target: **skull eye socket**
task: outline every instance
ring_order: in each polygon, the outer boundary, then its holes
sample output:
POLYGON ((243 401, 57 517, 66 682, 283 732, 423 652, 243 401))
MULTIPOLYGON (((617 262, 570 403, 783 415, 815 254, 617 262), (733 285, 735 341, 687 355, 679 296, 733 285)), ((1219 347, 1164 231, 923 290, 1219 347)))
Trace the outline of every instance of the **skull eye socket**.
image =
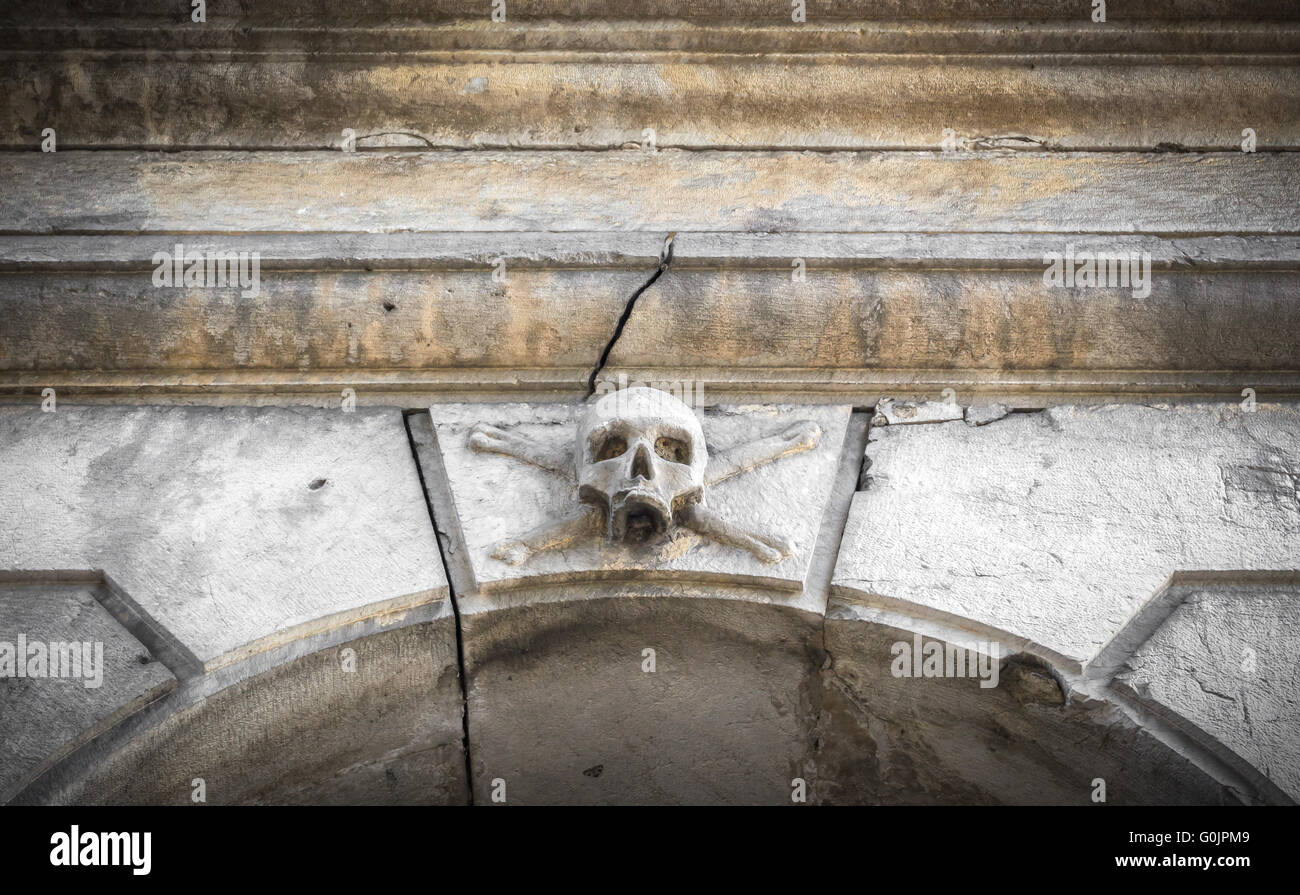
POLYGON ((597 447, 593 453, 594 461, 601 461, 620 456, 627 451, 627 440, 620 435, 611 435, 604 439, 597 447))
POLYGON ((685 441, 675 438, 664 436, 655 440, 655 452, 661 458, 673 463, 687 464, 691 463, 691 454, 690 445, 685 441))

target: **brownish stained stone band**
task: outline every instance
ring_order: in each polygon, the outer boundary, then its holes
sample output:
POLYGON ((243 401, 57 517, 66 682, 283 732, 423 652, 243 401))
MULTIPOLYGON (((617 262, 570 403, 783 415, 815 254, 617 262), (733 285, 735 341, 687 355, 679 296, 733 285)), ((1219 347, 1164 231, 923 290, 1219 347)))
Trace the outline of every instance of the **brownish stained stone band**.
POLYGON ((958 152, 630 152, 261 153, 199 152, 178 154, 73 152, 0 154, 0 181, 12 185, 0 198, 0 232, 9 234, 70 233, 225 233, 640 230, 671 231, 966 232, 1132 234, 1296 234, 1300 170, 1292 153, 1215 154, 958 152))
POLYGON ((207 59, 151 53, 143 58, 48 55, 0 62, 0 72, 13 87, 0 95, 0 147, 36 148, 44 128, 54 127, 62 148, 223 148, 338 149, 344 127, 356 132, 356 147, 610 149, 641 143, 643 128, 653 127, 658 147, 764 149, 940 149, 945 127, 975 145, 1018 149, 1149 150, 1163 144, 1192 149, 1239 150, 1243 127, 1253 127, 1260 151, 1300 147, 1300 74, 1293 55, 1266 61, 1193 58, 1180 64, 1130 55, 1089 61, 1053 55, 983 58, 943 56, 669 57, 571 59, 499 57, 420 61, 392 58, 207 59))

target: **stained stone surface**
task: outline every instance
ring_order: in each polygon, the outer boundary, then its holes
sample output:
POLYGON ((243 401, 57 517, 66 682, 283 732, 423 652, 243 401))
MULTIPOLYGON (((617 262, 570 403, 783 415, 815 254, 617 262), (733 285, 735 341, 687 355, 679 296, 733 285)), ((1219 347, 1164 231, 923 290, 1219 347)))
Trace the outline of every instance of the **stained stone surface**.
MULTIPOLYGON (((566 27, 584 21, 624 20, 634 22, 665 19, 707 23, 738 20, 778 24, 791 31, 789 9, 761 0, 524 0, 510 6, 510 21, 561 20, 566 27)), ((320 4, 314 0, 286 0, 272 4, 263 0, 238 0, 209 16, 213 25, 243 22, 263 28, 272 25, 303 27, 327 24, 337 28, 375 23, 414 25, 465 21, 466 8, 461 0, 432 0, 424 4, 406 0, 375 0, 363 8, 320 4)), ((1049 0, 889 0, 867 7, 816 1, 808 5, 810 26, 819 19, 858 23, 901 19, 946 22, 956 19, 1014 18, 1072 24, 1079 19, 1077 11, 1049 0)), ((166 0, 104 0, 90 8, 77 0, 16 0, 4 10, 13 21, 36 24, 64 23, 82 13, 89 22, 111 23, 119 20, 150 25, 159 30, 185 30, 186 20, 178 22, 175 7, 166 0)), ((1227 19, 1255 16, 1286 21, 1298 17, 1294 7, 1283 0, 1144 0, 1115 10, 1113 20, 1124 23, 1214 15, 1227 19)), ((483 12, 481 27, 503 31, 483 12)))
POLYGON ((222 0, 197 27, 169 0, 10 0, 0 19, 0 404, 0 467, 0 624, 104 638, 113 675, 95 692, 70 682, 0 680, 0 802, 188 804, 197 778, 213 804, 354 803, 787 803, 801 780, 810 803, 1089 803, 1100 779, 1111 803, 1228 804, 1300 800, 1294 575, 1300 561, 1300 405, 1268 403, 1300 395, 1299 8, 1293 0, 1138 0, 1110 6, 1104 27, 1060 0, 810 0, 804 24, 773 0, 511 0, 507 24, 458 0, 222 0), (577 505, 568 478, 466 445, 480 422, 565 452, 589 377, 607 348, 599 378, 705 383, 704 432, 713 450, 816 420, 822 444, 711 488, 707 505, 732 523, 790 539, 792 555, 775 564, 684 530, 637 548, 578 542, 509 566, 492 551, 577 505), (892 675, 891 647, 919 635, 936 642, 997 641, 999 683, 892 675), (153 285, 154 255, 175 246, 259 253, 260 291, 153 285), (1150 254, 1145 286, 1047 287, 1047 252, 1150 254), (45 387, 59 390, 58 413, 36 411, 45 387), (375 410, 337 411, 344 388, 375 410), (44 127, 57 129, 58 152, 38 152, 44 127), (138 647, 157 661, 124 666, 138 647))
MULTIPOLYGON (((1105 396, 1202 393, 1236 398, 1247 383, 1261 395, 1300 383, 1299 237, 1223 236, 787 233, 768 234, 685 232, 675 237, 673 265, 641 297, 611 355, 609 372, 644 380, 703 380, 719 401, 877 403, 877 397, 941 400, 942 388, 955 388, 961 403, 1009 399, 1022 408, 1105 396), (1044 252, 1149 252, 1151 294, 1139 299, 1127 288, 1043 288, 1044 252), (789 268, 794 257, 807 263, 806 281, 792 287, 789 268)), ((663 232, 521 233, 270 234, 190 235, 185 252, 256 251, 261 257, 259 295, 243 298, 238 288, 155 288, 152 253, 175 250, 174 236, 0 236, 0 393, 21 387, 33 405, 47 385, 63 395, 109 394, 125 401, 147 386, 152 400, 301 402, 300 390, 336 407, 342 387, 355 387, 359 401, 377 403, 376 389, 390 389, 386 402, 415 408, 433 401, 410 393, 420 387, 446 400, 553 400, 584 395, 588 376, 628 299, 656 267, 663 232), (506 280, 493 279, 494 259, 504 258, 506 280)))
MULTIPOLYGON (((561 457, 571 450, 577 405, 455 405, 413 416, 410 444, 399 412, 176 409, 9 411, 4 419, 29 448, 41 423, 58 426, 68 447, 51 455, 9 448, 28 490, 10 488, 7 520, 27 520, 47 539, 60 506, 34 466, 94 465, 124 431, 139 455, 180 457, 173 465, 116 462, 117 520, 156 514, 155 539, 196 517, 182 485, 216 479, 253 501, 259 526, 296 558, 313 523, 278 506, 274 483, 287 475, 310 497, 379 463, 390 488, 350 492, 346 524, 329 515, 336 550, 356 569, 359 607, 327 624, 292 627, 188 678, 144 707, 131 698, 24 759, 54 764, 12 798, 21 803, 186 803, 200 777, 212 803, 464 803, 558 803, 787 803, 800 779, 812 803, 1089 803, 1095 779, 1105 779, 1110 803, 1215 804, 1293 799, 1296 730, 1290 585, 1177 600, 1154 621, 1138 611, 1166 606, 1169 575, 1189 568, 1286 570, 1295 557, 1295 406, 1260 403, 1252 413, 1236 405, 1066 408, 1009 415, 975 428, 962 420, 875 428, 845 407, 728 406, 700 413, 709 447, 720 451, 813 419, 823 432, 819 446, 712 486, 708 506, 750 526, 784 520, 797 550, 789 572, 767 578, 752 554, 680 533, 649 554, 609 558, 624 548, 588 544, 491 573, 490 544, 573 506, 573 486, 565 477, 499 454, 469 450, 469 431, 485 420, 561 457), (385 581, 368 521, 387 513, 384 535, 407 551, 432 534, 410 446, 415 445, 458 595, 459 617, 452 615, 436 547, 420 556, 440 588, 416 605, 374 603, 385 581), (891 673, 891 646, 921 633, 929 639, 999 640, 999 686, 986 689, 970 678, 900 678, 891 673), (1114 687, 1084 667, 1107 642, 1127 663, 1114 687), (1258 687, 1234 678, 1231 664, 1247 646, 1260 652, 1258 687), (183 422, 225 450, 225 466, 178 436, 183 422), (853 493, 865 438, 872 463, 866 491, 853 493), (1089 653, 1069 637, 1100 630, 1089 653), (459 632, 467 694, 462 706, 457 650, 459 632), (659 550, 682 544, 659 576, 659 550), (467 779, 461 713, 465 711, 471 760, 467 779), (288 433, 295 449, 288 457, 271 446, 288 433), (343 649, 355 650, 356 671, 343 669, 343 649), (1016 565, 1047 551, 1049 566, 1016 565), (899 540, 914 523, 932 534, 899 540), (93 445, 69 435, 76 430, 99 434, 93 445), (365 440, 342 437, 348 424, 365 440)), ((194 650, 177 607, 154 597, 139 570, 83 548, 66 567, 104 568, 140 615, 194 650)), ((47 573, 58 567, 23 524, 5 529, 13 568, 47 573)), ((272 612, 279 604, 248 590, 236 605, 272 612)), ((218 498, 222 533, 242 518, 218 498)), ((190 551, 215 547, 207 526, 190 551)), ((99 494, 84 472, 75 494, 99 494)))
MULTIPOLYGON (((997 58, 980 65, 937 65, 929 58, 825 53, 813 67, 801 59, 749 49, 741 60, 721 54, 720 35, 664 26, 649 30, 661 50, 687 49, 659 59, 579 58, 462 60, 437 44, 451 35, 425 30, 422 57, 394 60, 391 49, 412 37, 389 31, 385 53, 371 58, 316 56, 307 71, 297 60, 242 55, 207 60, 153 46, 147 58, 78 58, 30 54, 10 64, 13 89, 0 96, 0 138, 7 144, 39 144, 41 128, 54 122, 67 145, 167 148, 234 147, 328 149, 340 146, 340 121, 355 129, 358 149, 507 146, 603 150, 642 143, 644 122, 654 122, 658 146, 825 149, 940 148, 944 127, 956 127, 963 145, 982 148, 1149 149, 1163 142, 1199 148, 1237 149, 1243 120, 1255 124, 1262 147, 1300 143, 1300 128, 1287 111, 1300 101, 1300 80, 1293 69, 1252 60, 1198 66, 1196 77, 1179 77, 1178 65, 1153 57, 1119 67, 1112 55, 1098 62, 1038 54, 1032 68, 1020 60, 997 58), (1124 78, 1126 116, 1115 116, 1110 82, 1124 78), (800 84, 801 114, 789 113, 789 85, 800 84), (186 100, 199 89, 211 100, 200 105, 186 100), (889 102, 863 102, 863 96, 889 96, 889 102)), ((772 38, 779 28, 730 34, 734 45, 775 44, 778 53, 794 41, 772 38)), ((483 26, 448 30, 463 41, 506 42, 483 26)), ((578 25, 574 50, 619 39, 578 25)), ((848 48, 845 34, 822 30, 822 49, 848 48)), ((540 40, 560 44, 556 29, 540 40)))
POLYGON ((284 233, 496 232, 645 230, 864 232, 1091 233, 1100 220, 1121 233, 1189 233, 1261 236, 1292 231, 1298 177, 1291 153, 1011 152, 785 152, 665 149, 658 152, 488 151, 265 152, 261 151, 122 152, 13 152, 0 155, 0 181, 12 186, 0 199, 0 218, 14 234, 167 231, 206 238, 215 232, 284 233), (1224 202, 1224 195, 1251 196, 1251 202, 1224 202))
POLYGON ((1300 409, 1294 404, 1258 404, 1254 413, 1238 405, 1056 407, 1032 414, 1014 414, 979 428, 960 423, 873 428, 866 454, 871 461, 869 489, 855 496, 835 575, 837 591, 919 617, 953 622, 1047 657, 1064 670, 1078 672, 1177 570, 1288 570, 1300 564, 1300 409))
POLYGON ((1300 801, 1300 649, 1300 575, 1284 581, 1243 578, 1178 585, 1178 599, 1143 644, 1127 659, 1127 669, 1120 674, 1116 682, 1144 702, 1183 722, 1252 766, 1295 800, 1300 801))
POLYGON ((673 594, 626 586, 599 594, 564 593, 507 610, 463 614, 473 781, 476 804, 492 804, 493 781, 504 780, 506 804, 790 804, 793 778, 808 776, 817 703, 816 669, 821 665, 817 616, 752 600, 722 598, 709 590, 680 588, 673 594), (654 670, 646 672, 647 650, 653 650, 654 670))
POLYGON ((0 566, 0 570, 104 570, 146 618, 176 639, 207 671, 287 640, 361 618, 445 599, 446 582, 399 410, 342 411, 233 408, 84 408, 63 405, 52 413, 14 407, 0 411, 0 566))
POLYGON ((21 633, 28 643, 71 644, 82 654, 81 677, 0 677, 0 804, 8 800, 25 781, 78 744, 175 686, 173 675, 98 602, 99 585, 92 583, 0 583, 0 641, 15 648, 21 633), (103 656, 97 673, 92 673, 98 656, 103 656), (91 644, 91 652, 85 653, 81 644, 91 644))
POLYGON ((1013 654, 1002 661, 997 686, 983 689, 974 677, 901 677, 891 673, 894 643, 913 643, 916 632, 924 631, 924 642, 960 643, 978 638, 966 632, 961 640, 903 617, 834 599, 825 624, 825 645, 830 657, 822 677, 824 686, 815 790, 821 802, 835 804, 1093 804, 1094 779, 1106 780, 1106 804, 1237 804, 1247 797, 1227 790, 1197 765, 1148 732, 1112 702, 1075 695, 1066 702, 1054 671, 1013 654))
POLYGON ((244 678, 211 694, 181 692, 116 750, 95 751, 19 801, 46 804, 192 804, 195 779, 203 780, 207 804, 461 805, 468 801, 454 626, 449 608, 441 618, 385 631, 315 651, 244 678), (343 667, 350 649, 353 671, 343 667))
POLYGON ((780 459, 707 488, 706 497, 709 509, 744 526, 788 539, 794 548, 787 558, 767 565, 745 550, 713 541, 679 527, 641 546, 607 543, 600 537, 586 538, 563 549, 538 553, 516 566, 491 556, 495 545, 559 518, 579 507, 576 485, 564 476, 504 455, 472 451, 468 440, 475 425, 486 422, 561 456, 573 456, 578 407, 574 405, 510 405, 442 405, 431 408, 442 464, 446 470, 457 524, 465 543, 477 590, 481 592, 555 582, 632 577, 755 584, 798 593, 803 587, 839 460, 850 409, 842 407, 741 406, 709 409, 699 415, 711 455, 739 444, 778 434, 801 421, 812 421, 822 429, 818 447, 780 459))

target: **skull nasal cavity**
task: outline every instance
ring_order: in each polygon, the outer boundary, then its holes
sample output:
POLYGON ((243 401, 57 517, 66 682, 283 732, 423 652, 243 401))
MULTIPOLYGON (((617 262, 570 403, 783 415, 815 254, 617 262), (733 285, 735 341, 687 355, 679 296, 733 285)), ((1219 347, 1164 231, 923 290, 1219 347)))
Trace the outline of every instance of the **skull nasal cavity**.
POLYGON ((631 473, 632 477, 640 476, 646 479, 653 479, 653 466, 651 460, 651 456, 648 447, 644 442, 637 446, 633 459, 631 473))

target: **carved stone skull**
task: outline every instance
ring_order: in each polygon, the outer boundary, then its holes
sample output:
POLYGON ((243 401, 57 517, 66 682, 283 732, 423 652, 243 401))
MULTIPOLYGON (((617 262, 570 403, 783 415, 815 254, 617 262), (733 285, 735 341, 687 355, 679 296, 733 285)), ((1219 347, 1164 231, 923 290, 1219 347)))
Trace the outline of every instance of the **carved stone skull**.
POLYGON ((666 530, 677 512, 703 500, 707 450, 701 426, 693 411, 670 393, 643 386, 612 392, 589 406, 577 432, 576 457, 580 500, 598 507, 605 514, 607 539, 639 542, 666 530))

